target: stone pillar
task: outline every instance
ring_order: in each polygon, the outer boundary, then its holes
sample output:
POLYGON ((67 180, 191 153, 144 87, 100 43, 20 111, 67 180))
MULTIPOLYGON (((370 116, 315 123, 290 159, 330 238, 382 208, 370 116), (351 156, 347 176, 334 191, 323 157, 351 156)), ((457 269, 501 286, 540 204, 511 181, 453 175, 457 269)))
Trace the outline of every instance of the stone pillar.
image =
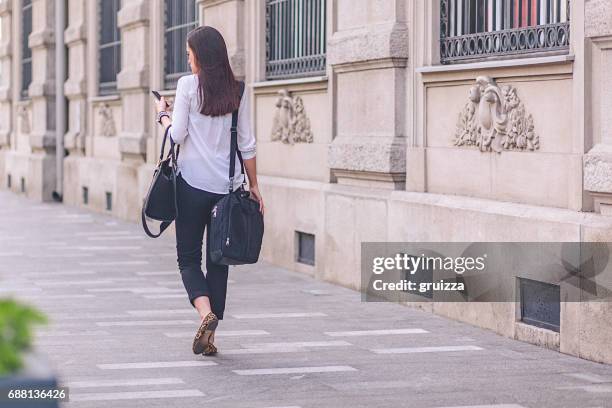
POLYGON ((118 25, 121 31, 122 43, 122 66, 117 78, 117 87, 121 95, 122 103, 122 122, 119 143, 122 160, 133 162, 143 162, 146 152, 146 142, 151 121, 144 118, 152 118, 149 90, 149 17, 149 0, 124 0, 121 9, 118 14, 118 25))
POLYGON ((0 71, 3 75, 0 75, 0 149, 10 146, 10 136, 12 124, 11 122, 12 98, 12 72, 11 68, 12 58, 12 40, 11 36, 12 24, 12 0, 2 0, 0 3, 0 22, 1 26, 0 41, 0 71))
POLYGON ((245 57, 244 46, 247 27, 247 23, 245 19, 245 4, 244 0, 196 0, 199 8, 200 24, 211 26, 220 31, 226 42, 231 66, 235 75, 239 79, 245 79, 245 57))
POLYGON ((149 90, 150 70, 150 31, 149 27, 151 0, 123 0, 121 9, 118 14, 118 25, 121 31, 122 45, 121 54, 122 66, 117 78, 117 87, 121 96, 122 112, 122 121, 119 132, 119 149, 121 157, 121 161, 117 167, 115 190, 113 194, 113 213, 121 218, 137 220, 141 203, 138 185, 138 168, 145 163, 146 156, 147 142, 154 121, 149 90))
POLYGON ((584 115, 591 118, 587 123, 587 143, 591 142, 593 146, 584 157, 584 187, 593 198, 595 211, 612 217, 612 3, 605 0, 591 0, 585 2, 585 34, 587 38, 585 46, 590 48, 590 63, 585 65, 591 67, 591 90, 585 94, 591 97, 590 103, 591 109, 590 114, 584 115))
POLYGON ((51 0, 32 0, 32 22, 33 30, 28 39, 29 45, 32 51, 32 81, 28 89, 29 96, 31 100, 31 131, 29 135, 29 142, 31 150, 26 189, 28 195, 39 200, 48 201, 52 199, 52 193, 55 188, 55 159, 55 81, 55 49, 54 26, 55 2, 51 0))
POLYGON ((406 173, 405 110, 406 69, 408 57, 408 35, 404 0, 371 1, 337 0, 334 4, 335 21, 328 44, 328 63, 332 68, 335 86, 334 104, 336 116, 334 139, 329 148, 328 162, 334 178, 340 183, 392 189, 404 189, 406 173))
POLYGON ((87 97, 87 43, 86 39, 87 25, 87 0, 68 0, 69 16, 68 26, 64 33, 65 41, 68 51, 69 64, 68 69, 68 78, 65 83, 64 88, 66 97, 69 101, 67 132, 65 136, 65 146, 71 155, 80 155, 84 153, 85 146, 84 142, 86 127, 87 97))
POLYGON ((4 157, 10 145, 10 137, 12 129, 12 74, 12 34, 12 0, 2 0, 0 3, 0 23, 1 27, 0 38, 0 74, 0 188, 6 186, 7 180, 5 169, 5 162, 4 157))

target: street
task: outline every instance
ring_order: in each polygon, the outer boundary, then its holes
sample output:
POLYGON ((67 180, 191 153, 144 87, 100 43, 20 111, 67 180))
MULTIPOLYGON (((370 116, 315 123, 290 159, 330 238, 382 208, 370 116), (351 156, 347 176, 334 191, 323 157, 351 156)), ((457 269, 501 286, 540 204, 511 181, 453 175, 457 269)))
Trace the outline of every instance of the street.
POLYGON ((56 203, 41 204, 8 192, 0 192, 0 297, 11 295, 40 307, 51 321, 36 331, 35 349, 46 357, 71 395, 66 407, 305 407, 416 407, 420 408, 475 407, 517 408, 564 407, 612 407, 612 366, 594 363, 502 337, 488 331, 396 304, 361 302, 360 293, 262 262, 249 266, 231 267, 225 319, 220 322, 215 341, 220 353, 212 357, 193 355, 190 345, 198 325, 198 315, 188 302, 177 267, 173 234, 167 233, 158 240, 146 238, 140 225, 56 203))

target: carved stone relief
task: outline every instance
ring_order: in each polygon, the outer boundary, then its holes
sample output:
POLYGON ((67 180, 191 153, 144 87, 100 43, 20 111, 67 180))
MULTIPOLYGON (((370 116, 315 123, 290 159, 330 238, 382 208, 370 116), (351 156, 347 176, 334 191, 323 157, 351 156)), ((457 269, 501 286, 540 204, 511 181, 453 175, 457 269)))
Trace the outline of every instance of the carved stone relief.
POLYGON ((23 134, 29 134, 31 131, 31 126, 29 110, 29 106, 24 104, 18 106, 17 117, 18 115, 20 126, 20 132, 23 134))
POLYGON ((101 118, 101 130, 100 135, 107 137, 116 136, 116 128, 114 119, 112 109, 109 105, 105 103, 100 106, 98 112, 101 118))
POLYGON ((274 118, 271 137, 271 141, 280 141, 287 144, 304 143, 313 143, 313 135, 310 124, 310 120, 306 114, 303 99, 299 96, 292 97, 287 89, 283 89, 278 92, 278 98, 276 104, 276 112, 274 118))
POLYGON ((482 151, 492 151, 500 153, 504 150, 529 151, 539 150, 539 136, 535 133, 532 115, 527 115, 524 105, 518 96, 516 88, 510 85, 499 87, 493 78, 481 76, 476 79, 476 85, 470 89, 469 101, 459 115, 454 142, 456 146, 476 146, 482 151))

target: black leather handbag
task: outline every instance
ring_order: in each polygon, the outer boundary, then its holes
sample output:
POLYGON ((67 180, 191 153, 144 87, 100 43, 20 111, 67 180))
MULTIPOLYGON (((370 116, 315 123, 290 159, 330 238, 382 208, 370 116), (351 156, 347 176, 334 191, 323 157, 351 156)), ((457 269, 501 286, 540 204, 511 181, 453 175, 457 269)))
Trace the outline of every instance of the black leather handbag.
MULTIPOLYGON (((229 265, 252 264, 258 262, 264 230, 263 216, 259 210, 259 203, 250 197, 250 192, 244 189, 245 181, 235 192, 233 190, 235 167, 235 158, 237 154, 241 165, 241 171, 245 178, 244 165, 241 153, 238 149, 237 142, 237 125, 238 109, 232 113, 229 177, 229 193, 219 200, 212 209, 210 229, 210 255, 213 262, 218 264, 229 265)), ((240 92, 241 98, 244 91, 244 82, 240 83, 240 92)))
POLYGON ((179 152, 179 146, 174 144, 169 134, 171 126, 169 126, 164 133, 159 160, 153 175, 153 179, 150 186, 142 207, 141 214, 141 218, 144 231, 149 237, 156 238, 160 236, 171 224, 176 218, 178 214, 176 187, 177 159, 179 152), (161 221, 159 233, 155 234, 150 231, 147 224, 147 218, 159 221, 161 221), (166 142, 170 137, 170 149, 165 159, 164 154, 166 142))

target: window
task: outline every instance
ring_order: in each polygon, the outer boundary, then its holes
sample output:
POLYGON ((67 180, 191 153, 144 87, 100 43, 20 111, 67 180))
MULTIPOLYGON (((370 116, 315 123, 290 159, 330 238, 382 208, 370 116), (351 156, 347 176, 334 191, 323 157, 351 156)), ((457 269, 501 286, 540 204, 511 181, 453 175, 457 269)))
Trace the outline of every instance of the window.
POLYGON ((266 79, 273 79, 292 78, 325 74, 326 60, 326 0, 266 0, 266 79))
POLYGON ((180 77, 191 72, 188 65, 185 48, 187 33, 198 26, 198 15, 195 0, 165 0, 165 61, 164 80, 166 89, 171 89, 175 88, 177 82, 180 77))
POLYGON ((306 264, 311 265, 315 265, 315 236, 312 234, 296 231, 297 241, 297 262, 306 264))
POLYGON ((117 14, 121 5, 121 0, 99 0, 99 85, 99 94, 103 95, 115 93, 117 89, 117 75, 121 67, 121 52, 120 31, 117 25, 117 14))
POLYGON ((569 49, 569 0, 441 0, 440 17, 441 42, 440 47, 442 64, 490 56, 525 54, 565 50, 569 49))
POLYGON ((21 72, 22 76, 21 81, 21 98, 28 98, 28 90, 29 86, 32 81, 32 52, 29 47, 28 40, 32 30, 32 0, 22 0, 22 39, 21 72))

